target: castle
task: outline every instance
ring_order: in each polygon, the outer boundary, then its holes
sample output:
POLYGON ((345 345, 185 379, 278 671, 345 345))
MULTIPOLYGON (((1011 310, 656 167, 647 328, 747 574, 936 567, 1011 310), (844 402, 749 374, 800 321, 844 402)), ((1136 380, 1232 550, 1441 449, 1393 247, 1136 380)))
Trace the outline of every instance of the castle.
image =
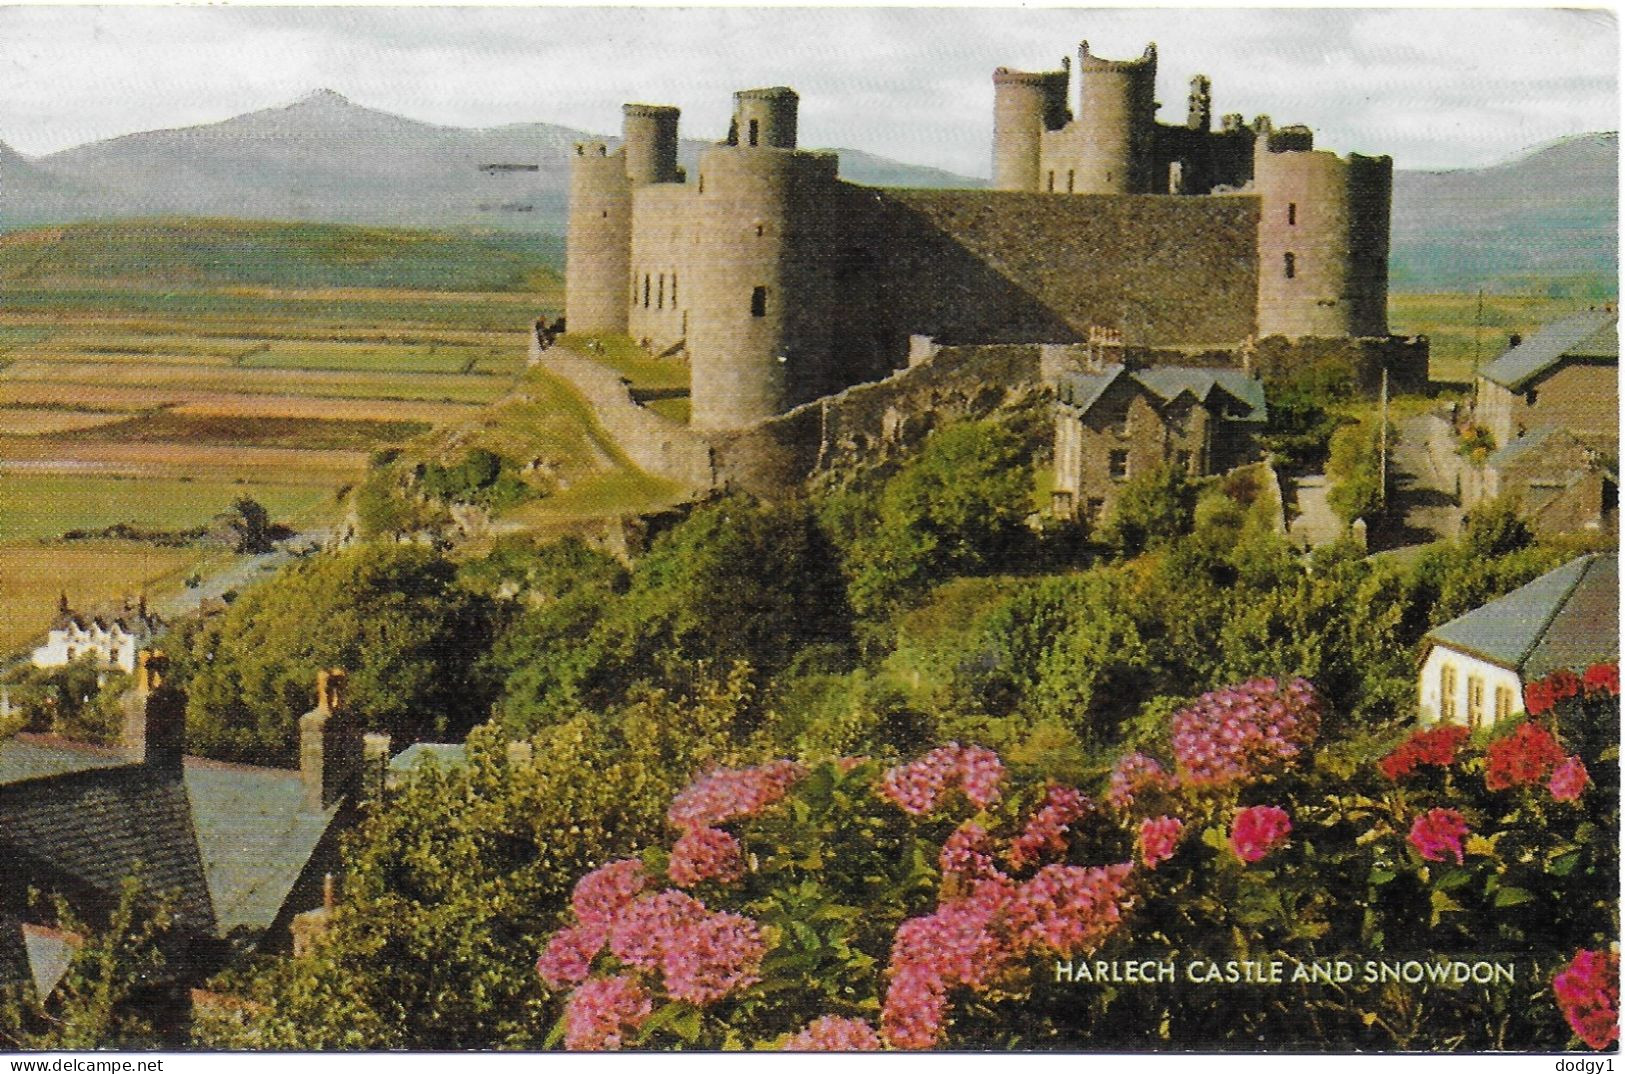
POLYGON ((698 430, 740 429, 854 384, 878 379, 907 364, 911 337, 928 336, 946 346, 1078 342, 1105 328, 1135 346, 1187 353, 1238 352, 1260 338, 1353 340, 1385 337, 1391 160, 1315 150, 1310 129, 1226 115, 1214 130, 1208 79, 1192 79, 1186 121, 1178 127, 1157 122, 1155 45, 1131 61, 1097 58, 1084 42, 1076 69, 1077 113, 1070 111, 1073 64, 1049 72, 994 71, 993 189, 930 190, 863 187, 840 180, 836 156, 797 149, 797 94, 784 86, 738 92, 728 138, 702 154, 694 177, 677 165, 679 109, 627 103, 620 149, 582 142, 573 157, 565 318, 573 334, 624 333, 661 354, 685 353, 691 366, 691 424, 698 430))

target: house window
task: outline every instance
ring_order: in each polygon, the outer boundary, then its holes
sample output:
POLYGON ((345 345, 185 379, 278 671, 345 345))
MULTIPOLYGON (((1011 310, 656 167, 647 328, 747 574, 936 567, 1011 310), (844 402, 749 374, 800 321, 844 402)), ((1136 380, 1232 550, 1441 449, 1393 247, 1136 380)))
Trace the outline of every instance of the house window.
POLYGON ((1453 722, 1456 715, 1456 698, 1457 672, 1454 664, 1446 663, 1440 666, 1439 695, 1439 712, 1441 721, 1453 722))
POLYGON ((1067 193, 1074 193, 1074 170, 1069 169, 1067 173, 1067 193))
POLYGON ((752 317, 765 317, 767 304, 767 287, 758 286, 753 289, 750 308, 752 317))
POLYGON ((1109 475, 1112 480, 1124 480, 1128 477, 1129 461, 1129 452, 1125 450, 1112 450, 1109 455, 1109 475))
POLYGON ((1283 255, 1283 268, 1285 278, 1290 279, 1295 278, 1296 270, 1296 261, 1294 253, 1288 252, 1283 255))
POLYGON ((1484 713, 1484 682, 1481 676, 1475 675, 1469 675, 1467 679, 1467 709, 1468 725, 1470 729, 1477 730, 1482 726, 1484 713))
POLYGON ((1297 222, 1296 203, 1289 203, 1288 208, 1288 225, 1295 226, 1297 222))
POLYGON ((1498 685, 1495 690, 1494 716, 1497 723, 1507 720, 1511 716, 1513 707, 1513 690, 1507 685, 1498 685))
POLYGON ((1103 516, 1105 504, 1103 498, 1089 498, 1086 505, 1085 516, 1087 522, 1092 526, 1098 524, 1103 516))
POLYGON ((1175 462, 1178 469, 1183 472, 1190 473, 1192 454, 1189 450, 1180 450, 1175 452, 1175 462))
POLYGON ((749 121, 749 132, 748 137, 749 145, 754 147, 758 145, 759 135, 759 122, 756 118, 749 121))

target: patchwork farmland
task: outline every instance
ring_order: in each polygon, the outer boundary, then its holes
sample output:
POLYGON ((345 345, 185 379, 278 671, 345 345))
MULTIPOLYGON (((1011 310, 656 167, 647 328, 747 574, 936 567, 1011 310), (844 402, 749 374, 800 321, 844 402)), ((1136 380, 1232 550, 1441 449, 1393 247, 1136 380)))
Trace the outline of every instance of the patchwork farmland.
MULTIPOLYGON (((0 653, 14 652, 46 627, 60 592, 84 609, 145 589, 183 593, 186 579, 229 566, 232 557, 217 547, 105 539, 110 526, 158 533, 200 529, 245 495, 266 506, 274 521, 305 532, 342 524, 348 494, 378 452, 430 443, 450 430, 481 427, 524 374, 526 334, 533 319, 559 305, 559 282, 541 251, 516 238, 489 239, 353 228, 212 221, 136 221, 15 233, 0 237, 0 653), (426 263, 441 262, 446 290, 435 290, 426 263)), ((566 408, 569 422, 587 421, 581 408, 566 408)))

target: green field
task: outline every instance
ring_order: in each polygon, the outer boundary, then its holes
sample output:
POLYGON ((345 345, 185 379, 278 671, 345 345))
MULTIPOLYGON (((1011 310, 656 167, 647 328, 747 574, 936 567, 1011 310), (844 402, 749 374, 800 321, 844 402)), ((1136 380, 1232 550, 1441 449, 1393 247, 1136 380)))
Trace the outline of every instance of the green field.
POLYGON ((247 496, 265 505, 274 520, 295 523, 308 520, 313 511, 333 503, 329 490, 285 484, 88 477, 66 475, 0 474, 0 543, 58 537, 70 530, 99 530, 124 522, 150 529, 181 530, 205 525, 240 497, 247 496))
POLYGON ((54 617, 58 597, 66 595, 73 606, 87 611, 147 591, 152 597, 183 591, 184 576, 217 559, 223 554, 199 548, 161 548, 128 542, 100 541, 43 544, 27 541, 0 543, 0 653, 12 653, 41 637, 54 617))

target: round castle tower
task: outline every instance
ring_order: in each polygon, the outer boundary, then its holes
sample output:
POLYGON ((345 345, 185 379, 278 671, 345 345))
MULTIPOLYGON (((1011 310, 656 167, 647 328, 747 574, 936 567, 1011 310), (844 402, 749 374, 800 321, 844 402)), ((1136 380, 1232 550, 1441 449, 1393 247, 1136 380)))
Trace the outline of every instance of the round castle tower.
POLYGON ((1066 99, 1070 74, 1069 69, 1047 72, 1026 72, 1000 67, 993 72, 995 98, 992 171, 994 190, 1036 192, 1040 189, 1042 134, 1046 131, 1060 128, 1066 122, 1066 99))
POLYGON ((623 140, 626 175, 634 186, 678 181, 677 156, 680 109, 670 106, 630 103, 623 105, 623 140))
POLYGON ((1326 151, 1314 151, 1312 132, 1300 126, 1271 130, 1266 116, 1257 125, 1253 188, 1260 198, 1258 336, 1302 337, 1368 337, 1388 335, 1386 316, 1388 239, 1392 176, 1392 158, 1351 155, 1345 159, 1326 151))
POLYGON ((767 418, 824 394, 833 336, 833 287, 826 252, 836 200, 837 159, 832 155, 800 152, 793 149, 794 95, 761 98, 753 93, 739 94, 739 144, 716 146, 702 155, 694 209, 699 240, 690 268, 688 340, 691 377, 691 425, 708 429, 737 428, 767 418), (747 142, 752 118, 758 120, 756 147, 747 142), (773 103, 772 117, 758 110, 765 100, 773 103), (774 140, 792 140, 792 145, 771 145, 774 140))
POLYGON ((794 149, 797 143, 798 94, 789 87, 779 86, 738 91, 734 94, 735 114, 728 144, 746 147, 763 147, 794 149))
POLYGON ((609 154, 603 142, 577 143, 572 163, 566 254, 566 319, 569 330, 578 333, 625 333, 628 325, 628 281, 630 276, 631 188, 622 154, 609 154))
POLYGON ((1144 193, 1152 191, 1152 170, 1155 139, 1155 89, 1157 55, 1155 43, 1148 45, 1140 58, 1133 60, 1111 60, 1092 55, 1087 40, 1079 45, 1080 106, 1076 124, 1079 131, 1075 192, 1101 194, 1144 193))

